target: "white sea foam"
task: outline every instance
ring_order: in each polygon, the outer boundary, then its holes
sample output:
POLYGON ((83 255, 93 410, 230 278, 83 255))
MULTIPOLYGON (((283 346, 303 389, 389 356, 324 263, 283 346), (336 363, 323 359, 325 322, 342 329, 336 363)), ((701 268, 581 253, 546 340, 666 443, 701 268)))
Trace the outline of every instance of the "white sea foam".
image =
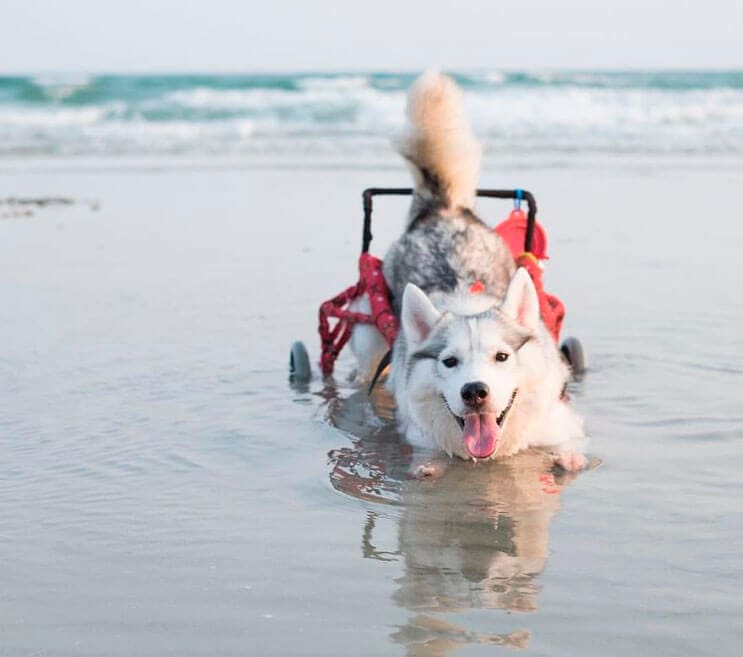
POLYGON ((504 83, 507 78, 503 73, 496 71, 492 71, 487 73, 482 76, 485 81, 490 84, 496 85, 500 85, 504 83))
POLYGON ((18 107, 0 107, 0 129, 7 129, 16 126, 45 127, 49 128, 60 127, 90 125, 100 122, 109 112, 109 108, 99 107, 87 107, 65 108, 55 107, 42 109, 18 107))
POLYGON ((39 75, 32 78, 33 82, 53 101, 61 101, 73 96, 76 92, 85 88, 92 82, 92 76, 86 74, 66 73, 60 73, 58 74, 51 74, 39 75))
POLYGON ((365 89, 369 86, 366 76, 337 76, 327 77, 323 76, 321 77, 312 77, 300 78, 298 84, 301 88, 309 90, 334 91, 343 91, 365 89))
MULTIPOLYGON (((217 154, 239 152, 329 152, 353 154, 390 152, 389 141, 403 125, 405 94, 402 78, 355 75, 343 76, 297 76, 290 81, 269 79, 241 86, 240 81, 223 80, 213 86, 201 78, 190 87, 175 79, 176 90, 169 90, 167 80, 153 93, 150 86, 128 97, 92 78, 36 78, 33 83, 49 90, 91 85, 98 95, 79 98, 50 91, 45 102, 21 99, 0 100, 0 155, 20 152, 55 153, 157 153, 184 152, 217 154)), ((647 76, 641 79, 628 74, 536 72, 516 76, 492 71, 467 76, 465 103, 477 134, 484 140, 486 148, 549 152, 582 151, 657 153, 664 152, 743 153, 743 88, 735 80, 711 86, 709 81, 682 80, 673 87, 650 87, 647 76)))
MULTIPOLYGON (((226 90, 203 87, 198 87, 191 89, 169 93, 163 99, 154 101, 154 105, 166 105, 170 103, 192 108, 217 110, 224 109, 246 109, 258 98, 265 94, 265 90, 226 90)), ((283 95, 281 91, 269 92, 268 104, 275 104, 283 95), (271 98, 272 93, 275 97, 271 98)))

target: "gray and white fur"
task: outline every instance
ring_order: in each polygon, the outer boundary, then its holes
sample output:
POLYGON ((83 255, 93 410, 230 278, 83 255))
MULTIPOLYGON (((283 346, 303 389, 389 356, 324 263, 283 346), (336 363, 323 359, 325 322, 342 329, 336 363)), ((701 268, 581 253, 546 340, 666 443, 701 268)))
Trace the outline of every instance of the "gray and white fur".
MULTIPOLYGON (((410 442, 468 459, 503 457, 534 445, 546 445, 565 468, 576 469, 585 464, 579 445, 583 435, 582 420, 560 395, 570 373, 540 318, 536 292, 527 272, 518 269, 506 244, 474 212, 481 151, 463 112, 461 92, 452 79, 432 70, 423 74, 410 88, 407 111, 409 126, 398 147, 410 168, 416 184, 404 234, 391 246, 384 259, 384 274, 391 293, 394 311, 402 323, 394 348, 388 386, 395 395, 399 424, 410 442), (469 287, 480 280, 485 292, 472 295, 469 287)), ((384 351, 384 343, 374 329, 358 326, 351 342, 362 369, 372 367, 384 351)))

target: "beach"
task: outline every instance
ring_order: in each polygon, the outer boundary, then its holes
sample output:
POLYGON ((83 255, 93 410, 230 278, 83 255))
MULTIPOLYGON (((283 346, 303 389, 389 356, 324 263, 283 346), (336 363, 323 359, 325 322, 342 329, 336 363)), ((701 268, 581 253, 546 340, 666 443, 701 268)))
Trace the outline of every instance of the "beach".
MULTIPOLYGON (((741 641, 741 487, 737 461, 740 453, 743 304, 737 291, 743 235, 737 204, 743 161, 727 154, 519 155, 487 151, 481 186, 527 188, 535 194, 550 243, 544 285, 567 304, 565 335, 578 335, 590 354, 590 370, 569 392, 588 423, 592 470, 562 478, 531 453, 504 464, 456 464, 440 483, 411 481, 405 473, 410 452, 396 434, 389 399, 368 400, 347 380, 353 365, 346 353, 333 380, 292 387, 287 376, 291 341, 304 340, 317 361, 317 305, 354 282, 361 239, 361 192, 366 186, 408 185, 407 171, 395 158, 106 158, 4 157, 1 197, 63 197, 78 201, 0 220, 0 341, 0 474, 2 550, 0 609, 0 655, 412 655, 489 655, 501 645, 531 655, 737 655, 741 641)), ((372 251, 380 255, 403 226, 405 200, 385 198, 377 203, 372 251)), ((493 224, 505 219, 510 205, 482 199, 478 211, 493 224)))

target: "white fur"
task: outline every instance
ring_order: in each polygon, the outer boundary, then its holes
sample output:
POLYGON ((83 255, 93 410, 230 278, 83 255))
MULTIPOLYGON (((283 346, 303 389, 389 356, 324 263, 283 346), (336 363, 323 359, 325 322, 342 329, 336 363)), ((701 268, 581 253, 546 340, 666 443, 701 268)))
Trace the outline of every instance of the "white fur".
POLYGON ((481 149, 471 130, 462 108, 462 93, 452 79, 431 69, 419 77, 410 89, 407 110, 410 127, 400 140, 399 151, 411 163, 417 191, 422 194, 428 193, 419 169, 424 168, 435 174, 444 188, 451 207, 473 208, 481 155, 481 149))
POLYGON ((407 284, 403 296, 401 322, 404 333, 412 344, 419 344, 425 340, 431 328, 439 318, 440 313, 423 291, 413 284, 407 284))
POLYGON ((487 315, 481 314, 481 295, 451 298, 452 303, 435 314, 421 312, 421 308, 433 307, 421 290, 409 284, 403 299, 402 322, 406 328, 414 315, 419 323, 418 333, 410 338, 404 330, 405 348, 408 355, 426 347, 428 337, 434 332, 436 341, 445 335, 445 345, 438 360, 428 359, 418 361, 409 371, 393 371, 390 382, 395 393, 400 421, 409 441, 422 447, 437 448, 451 455, 470 458, 462 442, 462 433, 451 413, 462 416, 468 413, 460 394, 463 384, 475 381, 485 382, 491 391, 487 410, 497 414, 507 407, 513 390, 518 390, 515 400, 505 419, 493 458, 510 455, 532 446, 545 446, 555 452, 555 459, 563 465, 584 464, 580 458, 572 458, 580 449, 584 434, 582 420, 560 394, 569 373, 550 336, 539 319, 534 286, 525 270, 518 270, 510 284, 504 301, 498 309, 487 315), (506 338, 515 324, 536 334, 516 351, 506 338), (447 368, 442 361, 450 356, 456 357, 460 363, 454 368, 447 368), (498 363, 494 357, 500 351, 508 354, 508 360, 498 363), (468 304, 477 314, 451 312, 451 307, 467 311, 468 304), (447 400, 448 410, 441 400, 442 396, 447 400))
POLYGON ((538 297, 532 280, 525 268, 519 268, 514 275, 507 290, 501 309, 506 314, 514 319, 527 330, 536 332, 539 326, 540 314, 538 297))
MULTIPOLYGON (((388 350, 388 345, 381 333, 372 324, 356 324, 353 329, 349 343, 357 361, 357 370, 356 375, 359 381, 367 381, 375 374, 378 365, 388 350)), ((364 295, 352 301, 349 307, 350 311, 367 314, 371 312, 370 300, 364 295)))

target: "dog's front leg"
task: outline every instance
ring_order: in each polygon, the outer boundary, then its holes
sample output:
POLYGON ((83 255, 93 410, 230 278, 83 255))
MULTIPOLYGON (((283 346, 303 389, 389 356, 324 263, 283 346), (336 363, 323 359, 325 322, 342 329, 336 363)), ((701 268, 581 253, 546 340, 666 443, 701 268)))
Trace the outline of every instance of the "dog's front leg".
MULTIPOLYGON (((350 341, 350 347, 356 358, 358 364, 356 377, 358 382, 367 382, 372 378, 380 362, 389 349, 388 345, 381 333, 373 325, 365 324, 356 324, 353 328, 350 341)), ((370 305, 367 297, 364 296, 351 302, 350 309, 355 312, 370 313, 370 305)))
POLYGON ((575 438, 558 444, 549 446, 549 455, 553 463, 567 472, 576 472, 588 467, 588 461, 584 453, 586 438, 575 438))
POLYGON ((410 474, 417 479, 437 479, 444 475, 451 463, 451 459, 445 455, 437 456, 432 456, 429 454, 416 454, 413 458, 410 468, 410 474))
POLYGON ((583 469, 587 466, 588 462, 584 454, 577 450, 570 450, 564 448, 556 452, 550 452, 550 456, 554 464, 560 467, 567 472, 576 472, 583 469))
POLYGON ((584 469, 588 463, 584 453, 587 440, 585 437, 582 419, 566 402, 560 401, 554 405, 551 412, 547 417, 543 428, 539 433, 540 439, 532 444, 547 449, 554 464, 569 472, 574 472, 584 469))

